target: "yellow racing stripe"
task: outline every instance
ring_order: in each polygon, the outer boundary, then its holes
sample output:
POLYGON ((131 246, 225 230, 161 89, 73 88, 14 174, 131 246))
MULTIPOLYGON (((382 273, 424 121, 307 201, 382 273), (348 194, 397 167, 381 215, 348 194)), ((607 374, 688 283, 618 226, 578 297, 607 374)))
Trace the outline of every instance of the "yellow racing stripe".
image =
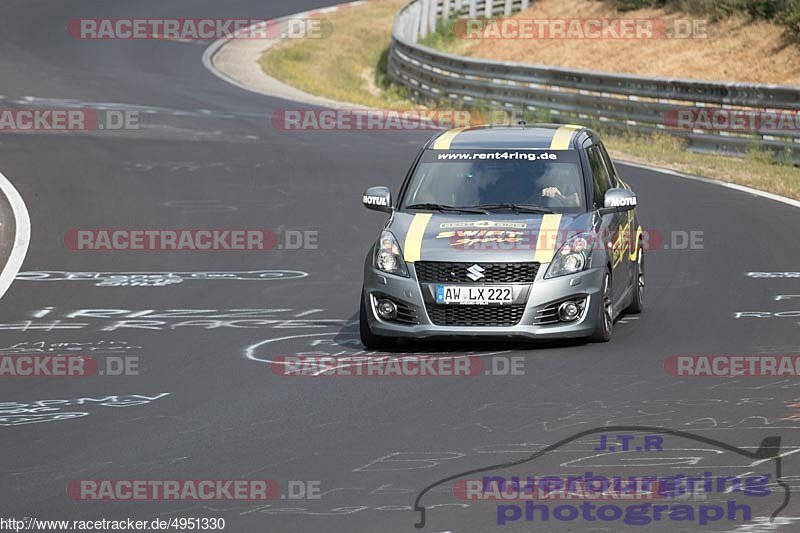
POLYGON ((433 214, 428 214, 416 214, 410 225, 405 238, 405 242, 403 251, 405 261, 410 262, 416 262, 420 260, 421 256, 421 246, 425 230, 433 214))
POLYGON ((638 256, 639 248, 638 244, 640 239, 643 234, 643 230, 640 225, 637 229, 635 240, 630 245, 630 253, 629 257, 630 261, 635 262, 638 260, 638 256))
POLYGON ((555 248, 558 240, 558 231, 560 226, 562 214, 546 214, 543 218, 537 239, 534 261, 540 263, 548 263, 552 261, 555 252, 555 248))
POLYGON ((452 142, 455 137, 462 132, 469 128, 465 127, 457 128, 445 132, 438 137, 434 143, 433 149, 438 150, 449 150, 452 142))
POLYGON ((551 141, 550 150, 568 150, 570 143, 575 132, 581 129, 581 126, 571 125, 566 125, 557 129, 551 141))

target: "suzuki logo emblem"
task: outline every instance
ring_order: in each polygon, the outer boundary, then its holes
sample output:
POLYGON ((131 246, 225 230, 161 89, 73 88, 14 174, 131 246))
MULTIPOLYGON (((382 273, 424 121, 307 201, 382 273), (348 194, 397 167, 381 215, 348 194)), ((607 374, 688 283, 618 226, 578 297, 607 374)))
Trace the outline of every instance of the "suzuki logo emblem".
POLYGON ((485 277, 484 270, 483 268, 476 264, 467 269, 467 277, 473 281, 477 281, 485 277))

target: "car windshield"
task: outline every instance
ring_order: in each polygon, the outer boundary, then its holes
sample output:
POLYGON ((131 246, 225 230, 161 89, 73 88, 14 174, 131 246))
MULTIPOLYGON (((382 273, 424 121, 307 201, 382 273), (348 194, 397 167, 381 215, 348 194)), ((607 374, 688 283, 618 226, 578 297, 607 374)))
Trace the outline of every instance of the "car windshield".
POLYGON ((533 211, 537 210, 559 212, 582 212, 586 210, 585 190, 578 152, 574 150, 561 151, 525 150, 460 150, 456 151, 426 150, 417 166, 405 192, 401 209, 470 208, 481 208, 489 210, 513 209, 533 211))

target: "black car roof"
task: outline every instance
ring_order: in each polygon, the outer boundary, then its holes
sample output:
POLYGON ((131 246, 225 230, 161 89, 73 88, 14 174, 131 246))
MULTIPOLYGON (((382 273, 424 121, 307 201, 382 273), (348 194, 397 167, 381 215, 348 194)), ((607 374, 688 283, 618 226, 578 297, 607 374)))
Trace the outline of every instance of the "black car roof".
POLYGON ((561 150, 581 148, 587 146, 586 139, 598 138, 596 134, 587 128, 576 125, 544 124, 533 124, 529 125, 499 125, 458 128, 441 133, 429 141, 425 148, 438 150, 481 149, 538 149, 561 150))

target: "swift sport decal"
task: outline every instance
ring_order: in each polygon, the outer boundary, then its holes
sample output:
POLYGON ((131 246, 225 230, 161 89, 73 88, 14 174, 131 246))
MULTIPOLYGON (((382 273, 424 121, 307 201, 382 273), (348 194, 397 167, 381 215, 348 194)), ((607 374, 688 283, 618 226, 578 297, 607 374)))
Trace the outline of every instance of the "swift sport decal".
POLYGON ((417 214, 412 222, 406 237, 404 251, 406 261, 410 262, 435 260, 449 251, 475 252, 480 251, 489 253, 503 251, 515 251, 532 262, 549 263, 557 250, 571 232, 561 228, 563 217, 559 214, 549 214, 542 217, 540 221, 526 222, 501 221, 449 222, 430 221, 430 215, 421 215, 417 214))

